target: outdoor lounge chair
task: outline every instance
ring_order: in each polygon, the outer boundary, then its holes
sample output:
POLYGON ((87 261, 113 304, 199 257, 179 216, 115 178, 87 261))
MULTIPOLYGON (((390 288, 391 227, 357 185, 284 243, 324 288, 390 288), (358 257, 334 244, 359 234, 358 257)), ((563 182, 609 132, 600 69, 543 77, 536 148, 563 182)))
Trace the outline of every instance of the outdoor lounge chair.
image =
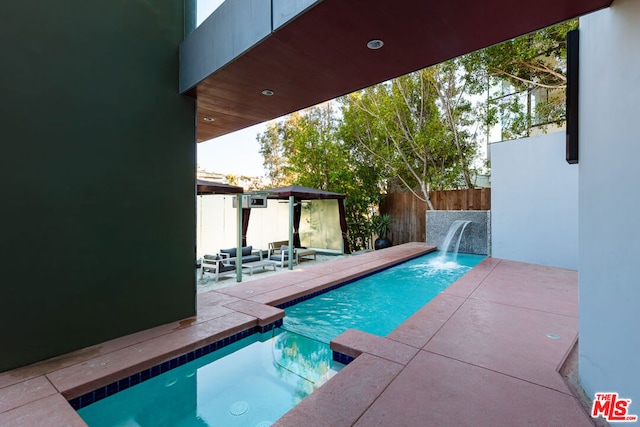
POLYGON ((236 272, 236 267, 227 262, 227 257, 223 254, 218 254, 214 255, 204 255, 201 264, 201 278, 203 278, 206 271, 215 275, 215 281, 217 282, 220 276, 220 275, 231 274, 236 272))
POLYGON ((271 242, 268 244, 268 248, 271 249, 278 249, 282 246, 288 246, 289 242, 288 240, 284 240, 280 241, 271 242))
MULTIPOLYGON (((288 266, 289 246, 283 245, 278 248, 269 249, 267 259, 276 262, 278 266, 284 268, 286 261, 288 266)), ((296 258, 295 251, 294 249, 293 260, 295 264, 297 260, 296 258)))
MULTIPOLYGON (((269 242, 269 249, 267 259, 276 261, 282 263, 279 257, 282 247, 288 247, 289 241, 283 241, 269 242), (278 258, 275 259, 271 258, 272 254, 278 258)), ((316 260, 316 252, 314 249, 302 248, 294 248, 294 263, 299 265, 300 258, 309 257, 313 257, 314 260, 316 260)))

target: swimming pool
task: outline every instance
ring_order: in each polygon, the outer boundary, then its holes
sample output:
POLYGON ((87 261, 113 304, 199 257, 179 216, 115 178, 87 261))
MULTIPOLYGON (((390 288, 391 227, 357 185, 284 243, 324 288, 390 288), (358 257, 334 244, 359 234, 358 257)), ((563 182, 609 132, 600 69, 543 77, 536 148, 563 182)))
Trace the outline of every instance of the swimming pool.
POLYGON ((299 303, 286 309, 286 315, 282 328, 326 343, 348 329, 352 328, 382 336, 386 336, 404 321, 474 266, 478 264, 486 256, 463 254, 459 254, 455 263, 452 255, 436 252, 407 261, 402 264, 360 279, 348 285, 299 303))
POLYGON ((379 335, 387 334, 485 257, 459 254, 456 264, 435 253, 414 259, 287 308, 283 330, 277 329, 267 334, 256 334, 81 409, 77 411, 90 426, 268 426, 298 403, 337 372, 343 365, 333 361, 328 342, 345 330, 353 327, 379 335))

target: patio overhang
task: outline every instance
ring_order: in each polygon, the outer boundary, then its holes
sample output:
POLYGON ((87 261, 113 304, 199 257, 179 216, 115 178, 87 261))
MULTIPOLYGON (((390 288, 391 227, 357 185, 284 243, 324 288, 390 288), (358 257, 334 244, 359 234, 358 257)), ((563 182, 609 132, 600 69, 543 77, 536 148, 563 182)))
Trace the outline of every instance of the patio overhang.
POLYGON ((203 141, 287 114, 354 91, 541 28, 609 6, 613 0, 533 0, 520 2, 511 0, 403 1, 391 2, 380 0, 272 0, 227 0, 199 27, 185 39, 180 48, 180 91, 197 98, 197 141, 203 141), (374 39, 383 40, 384 46, 378 50, 367 49, 367 43, 374 39))

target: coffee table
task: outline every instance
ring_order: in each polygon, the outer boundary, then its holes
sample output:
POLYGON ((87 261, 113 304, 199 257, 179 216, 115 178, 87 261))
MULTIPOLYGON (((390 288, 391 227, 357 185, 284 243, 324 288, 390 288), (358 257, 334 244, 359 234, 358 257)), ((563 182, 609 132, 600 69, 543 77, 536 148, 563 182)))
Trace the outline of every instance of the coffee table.
POLYGON ((265 271, 267 266, 271 266, 273 267, 273 271, 276 271, 276 264, 278 264, 274 261, 268 260, 260 260, 262 261, 257 261, 253 262, 245 263, 242 264, 242 268, 248 268, 249 270, 249 274, 252 275, 255 268, 259 268, 262 267, 265 271))

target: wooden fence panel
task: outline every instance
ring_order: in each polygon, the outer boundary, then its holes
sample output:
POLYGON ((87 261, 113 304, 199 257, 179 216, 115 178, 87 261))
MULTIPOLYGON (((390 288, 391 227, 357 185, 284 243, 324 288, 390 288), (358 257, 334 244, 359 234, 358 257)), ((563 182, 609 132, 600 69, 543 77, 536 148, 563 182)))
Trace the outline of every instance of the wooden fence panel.
POLYGON ((416 197, 410 192, 398 193, 387 194, 381 206, 381 212, 389 214, 392 218, 391 231, 390 236, 395 245, 412 241, 426 241, 426 219, 424 213, 427 209, 427 204, 416 197))
MULTIPOLYGON (((395 245, 415 241, 426 242, 426 220, 425 213, 428 209, 428 205, 409 192, 387 194, 380 207, 381 213, 389 213, 392 219, 390 237, 395 245)), ((491 210, 491 192, 489 187, 480 189, 435 191, 430 192, 430 198, 436 210, 491 210)))

